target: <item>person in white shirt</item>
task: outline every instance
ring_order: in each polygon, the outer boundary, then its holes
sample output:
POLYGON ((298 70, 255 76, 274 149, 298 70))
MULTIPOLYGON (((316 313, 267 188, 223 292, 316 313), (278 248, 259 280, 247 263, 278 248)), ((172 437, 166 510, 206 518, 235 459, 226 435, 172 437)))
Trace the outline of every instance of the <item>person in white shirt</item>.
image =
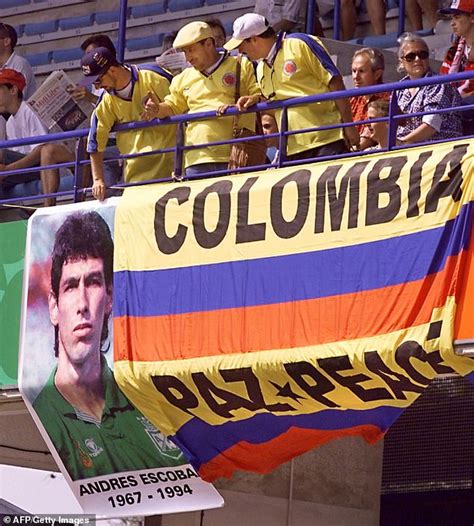
POLYGON ((26 81, 26 85, 23 94, 25 100, 29 99, 36 89, 36 82, 32 68, 29 62, 23 57, 14 51, 18 38, 16 30, 11 25, 0 22, 0 70, 5 68, 15 70, 21 73, 24 77, 26 81))
MULTIPOLYGON (((17 146, 0 151, 0 196, 2 189, 37 179, 41 179, 42 190, 44 194, 57 193, 59 186, 59 170, 49 168, 36 172, 30 172, 22 174, 5 175, 1 172, 21 169, 45 166, 72 161, 75 157, 64 145, 55 143, 44 143, 31 145, 17 146)), ((26 82, 22 74, 12 69, 0 69, 0 113, 10 113, 6 126, 6 140, 20 139, 46 135, 48 131, 27 103, 23 101, 23 91, 26 82)), ((55 202, 55 197, 49 197, 44 200, 46 206, 53 206, 55 202)))

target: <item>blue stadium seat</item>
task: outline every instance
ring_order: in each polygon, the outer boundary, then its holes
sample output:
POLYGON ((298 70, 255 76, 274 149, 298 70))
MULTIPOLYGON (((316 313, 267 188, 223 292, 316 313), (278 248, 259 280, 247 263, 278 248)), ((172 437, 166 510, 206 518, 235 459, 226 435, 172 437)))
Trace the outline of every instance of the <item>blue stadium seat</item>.
POLYGON ((58 27, 58 20, 52 20, 44 22, 32 23, 25 24, 24 29, 24 34, 28 36, 50 33, 57 31, 58 27))
POLYGON ((32 54, 25 57, 32 66, 38 66, 42 65, 49 64, 51 60, 51 52, 42 52, 40 53, 32 54))
POLYGON ((25 25, 21 24, 17 26, 15 26, 15 30, 17 34, 18 38, 20 38, 23 34, 24 30, 24 26, 25 25))
POLYGON ((107 24, 120 21, 119 20, 120 14, 120 10, 114 10, 110 11, 105 11, 97 12, 95 16, 95 20, 97 24, 107 24))
POLYGON ((204 0, 169 0, 168 7, 169 11, 175 12, 178 11, 182 11, 189 10, 201 7, 204 5, 204 0))
MULTIPOLYGON (((3 198, 7 199, 10 198, 18 198, 37 195, 41 193, 41 185, 39 180, 35 180, 27 183, 18 184, 8 189, 3 191, 3 198)), ((58 191, 63 191, 72 190, 74 185, 74 177, 70 171, 66 168, 61 168, 60 171, 61 176, 60 179, 60 183, 58 191)))
POLYGON ((366 47, 383 48, 397 47, 398 43, 397 41, 398 37, 396 32, 392 32, 394 33, 389 33, 384 35, 376 36, 367 36, 362 39, 362 45, 366 47))
POLYGON ((77 16, 65 18, 59 20, 59 28, 62 30, 69 30, 77 28, 88 27, 92 25, 93 21, 93 14, 88 14, 90 15, 77 16))
POLYGON ((5 8, 16 7, 30 4, 30 0, 2 0, 2 8, 5 8))
POLYGON ((220 4, 227 3, 234 0, 206 0, 206 4, 209 5, 215 5, 220 4))
POLYGON ((129 51, 133 51, 161 47, 163 43, 164 35, 160 33, 144 37, 131 39, 127 40, 126 47, 129 51))
POLYGON ((52 53, 52 58, 55 63, 64 62, 68 62, 80 59, 84 53, 79 46, 77 47, 68 49, 64 49, 54 50, 52 53))
POLYGON ((144 5, 139 5, 131 7, 131 17, 136 18, 140 18, 162 14, 166 12, 166 0, 162 0, 152 4, 144 5))

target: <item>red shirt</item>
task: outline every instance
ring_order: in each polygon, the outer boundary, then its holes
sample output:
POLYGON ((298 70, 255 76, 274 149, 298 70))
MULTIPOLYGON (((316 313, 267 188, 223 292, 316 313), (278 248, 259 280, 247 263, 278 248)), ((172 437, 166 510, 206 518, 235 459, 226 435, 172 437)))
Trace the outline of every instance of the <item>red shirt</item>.
MULTIPOLYGON (((355 122, 364 120, 368 120, 367 119, 368 104, 373 101, 382 99, 383 100, 390 100, 390 92, 384 92, 371 95, 368 97, 364 95, 356 97, 351 97, 350 101, 353 120, 355 122)), ((359 133, 362 137, 367 136, 366 130, 367 126, 364 124, 357 126, 359 133)))
MULTIPOLYGON (((462 46, 460 37, 458 37, 452 46, 448 50, 439 71, 440 74, 458 73, 466 71, 474 71, 474 62, 468 60, 464 49, 458 49, 461 43, 462 46), (459 64, 455 71, 450 71, 457 53, 460 55, 459 64)), ((461 95, 472 94, 474 91, 474 79, 464 81, 456 84, 461 95)))

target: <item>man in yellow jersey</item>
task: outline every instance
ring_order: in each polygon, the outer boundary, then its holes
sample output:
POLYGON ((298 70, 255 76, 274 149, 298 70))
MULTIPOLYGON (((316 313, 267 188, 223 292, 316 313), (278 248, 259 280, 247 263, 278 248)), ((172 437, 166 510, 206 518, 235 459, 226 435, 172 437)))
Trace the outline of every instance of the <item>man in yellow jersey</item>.
MULTIPOLYGON (((146 66, 137 67, 119 63, 109 49, 101 46, 85 54, 81 61, 81 65, 84 76, 83 85, 93 85, 104 90, 100 96, 92 116, 87 148, 91 158, 93 183, 92 190, 93 196, 102 201, 105 197, 104 166, 104 153, 111 130, 115 124, 140 120, 143 100, 152 92, 160 101, 168 94, 172 75, 158 66, 146 66)), ((117 146, 121 154, 144 153, 163 148, 172 148, 175 144, 175 126, 158 126, 117 133, 117 146)), ((126 160, 124 182, 135 182, 170 177, 173 169, 173 153, 142 156, 126 160)))
MULTIPOLYGON (((282 32, 276 34, 263 16, 253 13, 248 13, 235 20, 233 28, 233 38, 224 46, 228 50, 239 49, 240 53, 246 54, 251 61, 261 59, 257 67, 257 78, 264 97, 271 101, 328 93, 345 89, 341 75, 324 47, 317 37, 300 33, 286 34, 282 32)), ((359 136, 356 127, 346 127, 315 131, 288 136, 287 153, 287 160, 298 160, 344 153, 348 148, 358 148, 359 136)), ((295 107, 288 110, 288 130, 293 131, 321 126, 335 125, 342 122, 352 122, 351 108, 348 99, 339 99, 335 101, 326 101, 295 107)), ((253 100, 243 97, 238 102, 237 106, 242 109, 250 106, 253 100)), ((281 110, 277 110, 276 118, 280 122, 281 110)))
MULTIPOLYGON (((235 99, 237 57, 231 56, 226 52, 219 52, 216 48, 213 30, 206 22, 195 21, 188 24, 180 29, 173 44, 174 47, 183 51, 192 67, 186 69, 172 80, 169 94, 163 102, 157 101, 152 97, 146 102, 143 117, 148 120, 155 118, 163 118, 178 114, 211 111, 217 111, 224 105, 233 105, 235 99)), ((227 169, 230 153, 230 144, 215 146, 204 146, 200 148, 187 150, 185 154, 186 175, 191 176, 207 172, 227 169)), ((227 140, 232 138, 232 117, 224 117, 217 119, 202 120, 191 122, 186 129, 186 146, 195 145, 227 140)), ((253 105, 260 101, 260 93, 252 64, 244 57, 241 62, 240 85, 240 94, 247 97, 253 105)), ((240 117, 240 126, 255 130, 255 114, 248 114, 240 117)))

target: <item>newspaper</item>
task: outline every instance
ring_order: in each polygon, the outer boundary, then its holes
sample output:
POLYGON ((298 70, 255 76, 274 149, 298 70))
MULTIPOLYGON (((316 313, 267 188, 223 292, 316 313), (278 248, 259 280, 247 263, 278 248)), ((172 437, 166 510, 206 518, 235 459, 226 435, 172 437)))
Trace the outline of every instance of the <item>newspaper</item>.
POLYGON ((55 133, 72 130, 88 126, 91 114, 94 106, 89 102, 84 100, 74 101, 72 95, 67 91, 67 87, 75 84, 67 74, 61 69, 50 74, 30 98, 27 102, 51 133, 55 133))
POLYGON ((155 58, 156 64, 168 70, 175 75, 183 71, 188 65, 185 56, 184 52, 180 52, 174 49, 175 48, 170 48, 163 53, 159 56, 155 58))

